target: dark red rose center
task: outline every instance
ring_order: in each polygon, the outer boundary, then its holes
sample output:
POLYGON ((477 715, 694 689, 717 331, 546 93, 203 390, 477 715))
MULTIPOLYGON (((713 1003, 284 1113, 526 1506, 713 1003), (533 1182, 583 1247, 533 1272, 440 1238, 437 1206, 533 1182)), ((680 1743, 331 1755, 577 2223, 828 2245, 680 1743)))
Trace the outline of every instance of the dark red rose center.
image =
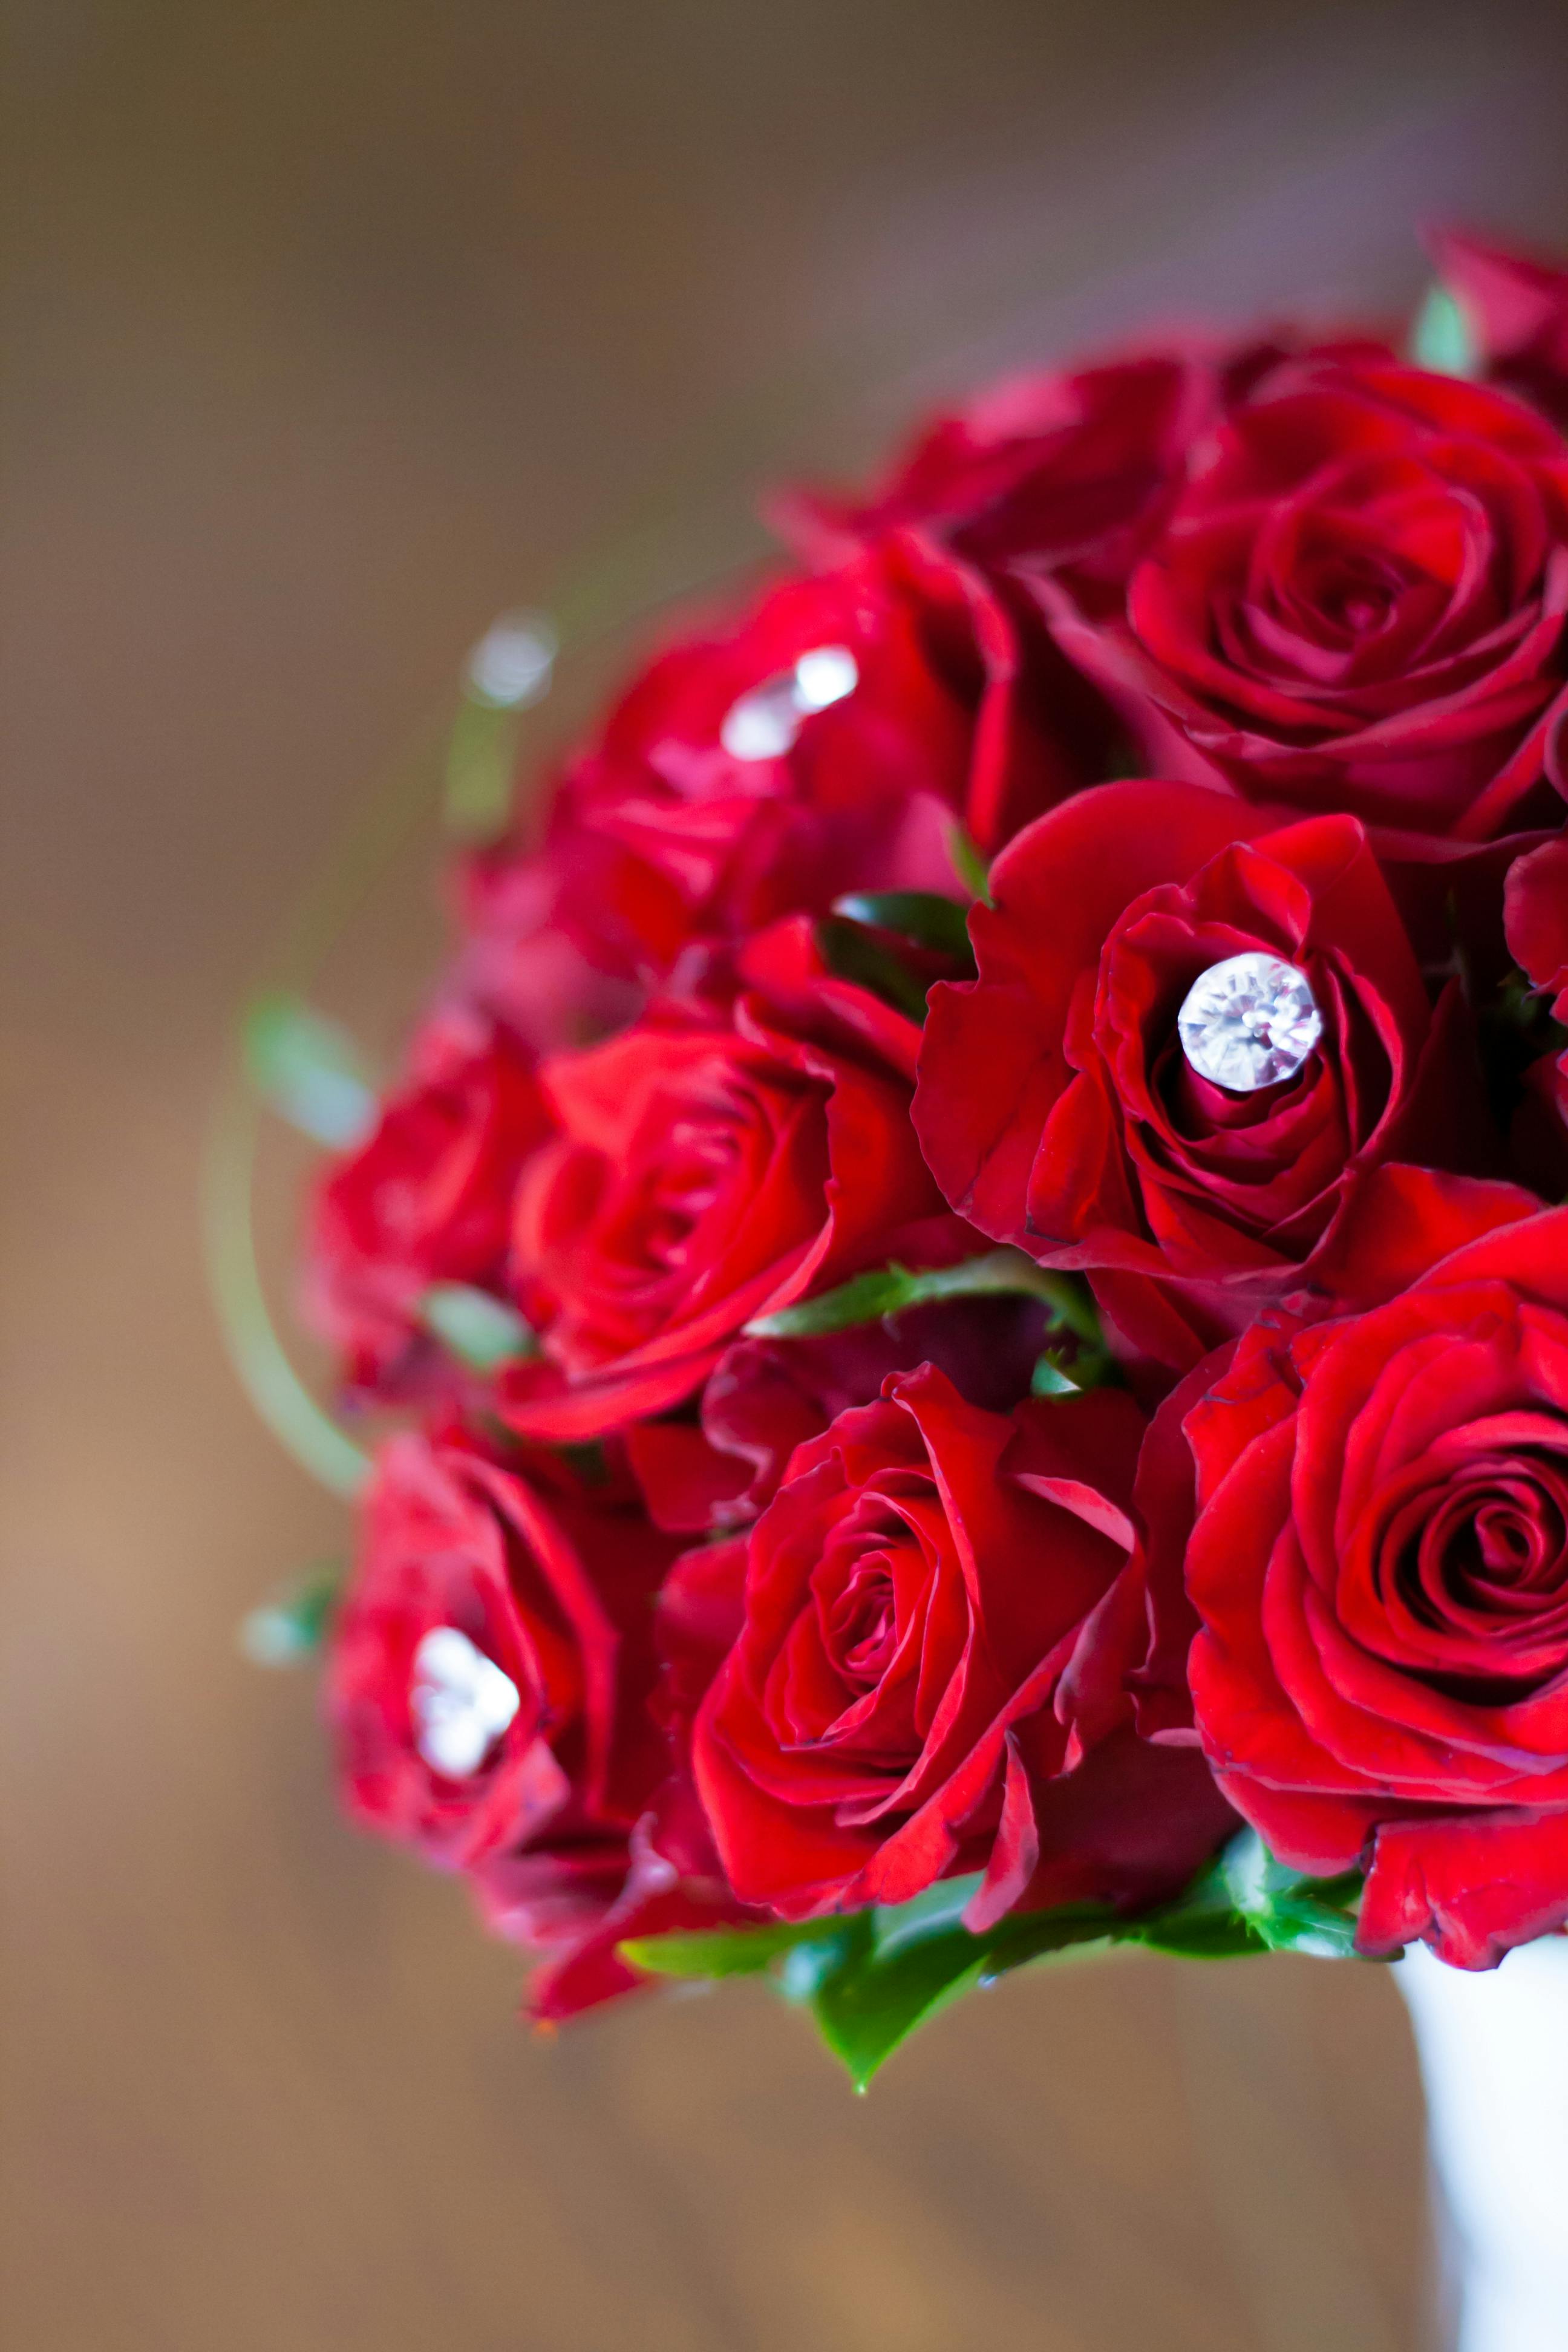
POLYGON ((843 1680, 850 1688, 870 1689, 882 1678, 895 1653, 898 1634, 893 1565, 885 1548, 864 1552, 837 1599, 824 1612, 824 1628, 828 1652, 843 1680))
POLYGON ((785 1750, 831 1749, 853 1776, 842 1795, 903 1774, 921 1746, 920 1681, 942 1664, 946 1649, 927 1622, 934 1567, 926 1519, 936 1506, 930 1496, 892 1496, 868 1489, 820 1534, 820 1555, 811 1574, 804 1608, 787 1634, 770 1675, 766 1704, 774 1732, 785 1750))
POLYGON ((1426 1676, 1436 1686, 1481 1704, 1513 1700, 1568 1667, 1568 1457, 1531 1450, 1506 1459, 1483 1461, 1395 1513, 1385 1534, 1383 1577, 1392 1615, 1426 1636, 1426 1676))

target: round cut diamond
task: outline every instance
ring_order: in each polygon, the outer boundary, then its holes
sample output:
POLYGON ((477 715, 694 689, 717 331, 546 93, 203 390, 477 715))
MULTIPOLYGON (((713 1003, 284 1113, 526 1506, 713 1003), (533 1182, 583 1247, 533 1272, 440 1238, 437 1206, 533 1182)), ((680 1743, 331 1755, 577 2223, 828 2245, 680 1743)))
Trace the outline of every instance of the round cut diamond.
POLYGON ((1323 1025, 1306 975, 1294 966, 1263 950, 1226 958, 1203 972, 1188 992, 1178 1015, 1178 1034, 1186 1060, 1198 1075, 1229 1092, 1248 1094, 1289 1079, 1301 1069, 1319 1042, 1323 1025))
POLYGON ((735 700, 726 714, 719 732, 722 748, 731 758, 747 762, 783 758, 793 748, 805 719, 851 693, 858 682, 858 669, 853 654, 846 647, 830 646, 807 650, 789 669, 773 676, 735 700))
POLYGON ((410 1695, 418 1753, 433 1769, 449 1779, 468 1778, 482 1766, 494 1741, 507 1729, 519 1709, 521 1694, 509 1676, 458 1628, 440 1625, 425 1633, 415 1653, 410 1695))

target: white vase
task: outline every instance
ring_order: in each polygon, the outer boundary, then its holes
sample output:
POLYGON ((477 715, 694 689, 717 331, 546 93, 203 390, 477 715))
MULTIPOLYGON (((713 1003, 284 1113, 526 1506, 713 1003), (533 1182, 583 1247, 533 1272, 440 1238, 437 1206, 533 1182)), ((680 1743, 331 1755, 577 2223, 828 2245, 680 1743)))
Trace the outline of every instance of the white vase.
POLYGON ((1413 2019, 1426 2093, 1431 2158, 1443 2207, 1458 2352, 1568 2352, 1568 1938, 1552 1937, 1515 1952, 1495 1972, 1473 1973, 1447 1968, 1416 1947, 1394 1971, 1413 2019))

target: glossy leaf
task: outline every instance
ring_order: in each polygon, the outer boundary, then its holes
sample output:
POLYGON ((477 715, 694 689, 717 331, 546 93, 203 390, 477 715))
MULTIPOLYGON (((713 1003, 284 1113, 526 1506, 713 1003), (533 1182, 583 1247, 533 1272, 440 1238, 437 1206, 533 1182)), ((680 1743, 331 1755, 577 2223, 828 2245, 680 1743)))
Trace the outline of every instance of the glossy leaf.
POLYGON ((682 1978, 718 1979, 761 1972, 773 1967, 798 1946, 830 1943, 847 1925, 845 1916, 798 1923, 775 1923, 695 1931, 678 1931, 650 1938, 626 1940, 616 1948, 632 1966, 651 1973, 682 1978))
POLYGON ((917 1932, 881 1926, 885 1916, 896 1922, 898 1914, 873 1913, 870 1942, 826 1976, 813 2000, 813 2013, 824 2042, 848 2071, 857 2089, 863 2092, 880 2067, 909 2035, 963 1995, 1026 1962, 1109 1947, 1115 1937, 1112 1916, 1098 1909, 1074 1908, 1006 1920, 982 1937, 972 1936, 959 1924, 934 1923, 917 1932))
POLYGON ((978 901, 988 906, 992 903, 989 888, 988 868, 971 835, 962 824, 955 823, 951 829, 948 846, 954 871, 978 901))
POLYGON ((1359 1875, 1317 1883, 1273 1860, 1253 1832, 1246 1829, 1174 1899, 1132 1918, 1091 1903, 1010 1916, 976 1936, 963 1927, 963 1914, 981 1882, 978 1874, 942 1882, 908 1903, 809 1921, 673 1935, 625 1945, 621 1951, 635 1965, 658 1974, 709 1977, 770 1972, 786 1997, 809 2008, 822 2037, 861 2091, 910 2033, 965 1993, 1026 1965, 1140 1947, 1193 1959, 1230 1958, 1285 1950, 1332 1958, 1352 1954, 1359 1875))
POLYGON ((952 958, 973 971, 973 957, 968 933, 965 908, 956 900, 938 894, 914 891, 891 891, 883 893, 851 893, 836 900, 832 911, 837 918, 910 940, 918 947, 952 958))
POLYGON ((875 995, 913 1021, 923 1023, 926 1010, 926 983, 911 972, 882 938, 858 922, 834 914, 819 919, 816 928, 818 945, 830 971, 875 995))

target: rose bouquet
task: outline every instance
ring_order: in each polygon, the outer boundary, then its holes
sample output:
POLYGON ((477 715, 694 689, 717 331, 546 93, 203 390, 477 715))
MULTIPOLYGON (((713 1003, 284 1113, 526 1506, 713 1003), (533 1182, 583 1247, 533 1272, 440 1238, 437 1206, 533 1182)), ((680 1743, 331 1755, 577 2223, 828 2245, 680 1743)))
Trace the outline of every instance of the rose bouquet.
POLYGON ((533 1956, 531 2012, 554 2021, 664 1979, 771 1971, 863 2083, 910 2028, 963 1990, 1046 1955, 1131 1942, 1197 1957, 1282 1948, 1388 1958, 1414 1942, 1469 1970, 1568 1922, 1568 275, 1448 236, 1416 328, 1184 341, 1005 383, 931 425, 868 492, 796 491, 772 509, 788 558, 756 594, 680 623, 542 795, 526 774, 508 828, 458 863, 457 947, 400 1076, 324 1171, 309 1220, 305 1303, 374 1446, 349 1577, 270 1612, 274 1647, 326 1624, 325 1707, 353 1814, 464 1878, 486 1923, 533 1956))

